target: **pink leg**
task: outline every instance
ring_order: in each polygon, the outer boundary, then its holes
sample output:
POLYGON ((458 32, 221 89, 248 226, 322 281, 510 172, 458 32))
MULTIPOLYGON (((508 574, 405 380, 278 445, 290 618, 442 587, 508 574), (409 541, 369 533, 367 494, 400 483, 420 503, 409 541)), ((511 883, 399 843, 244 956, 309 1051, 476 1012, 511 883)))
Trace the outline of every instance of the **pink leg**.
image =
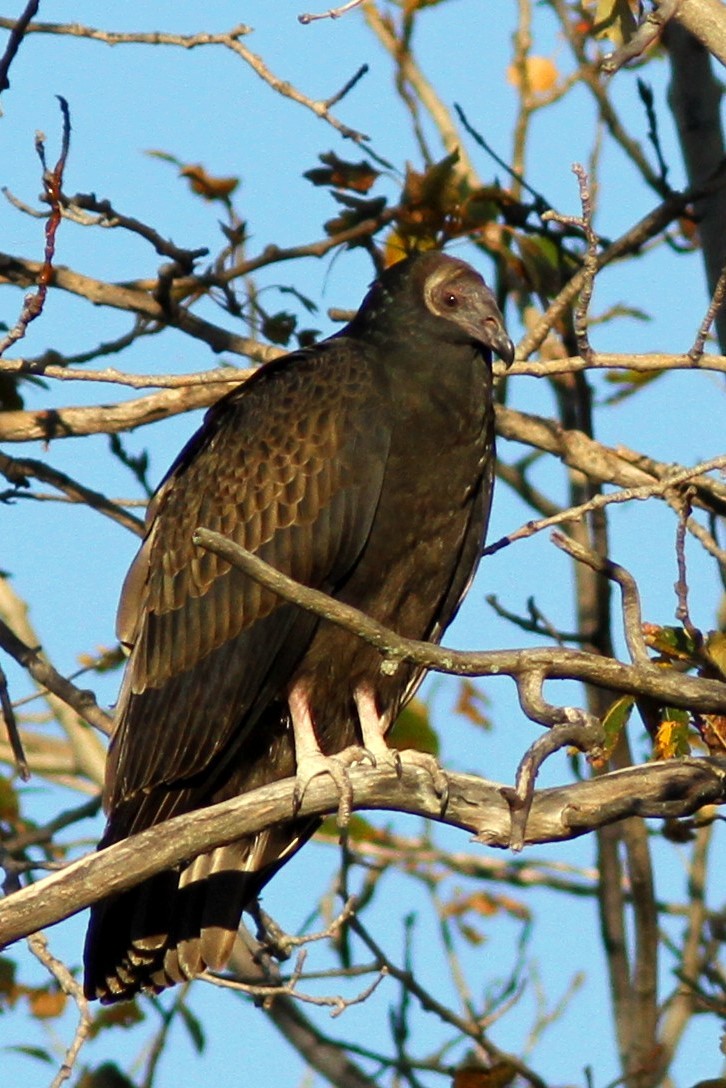
POLYGON ((329 774, 337 786, 340 797, 338 813, 338 823, 341 828, 347 826, 350 818, 352 802, 352 790, 347 772, 348 765, 366 757, 365 751, 359 747, 352 747, 332 756, 326 756, 321 750, 316 736, 309 703, 309 695, 303 682, 297 682, 288 692, 288 704, 292 722, 296 760, 296 784, 294 798, 295 810, 299 808, 308 785, 313 778, 322 774, 329 774))
POLYGON ((448 784, 446 778, 437 761, 432 755, 411 749, 400 752, 389 747, 385 739, 391 724, 391 712, 379 714, 376 708, 375 700, 372 690, 366 686, 361 686, 356 691, 354 696, 361 729, 364 748, 378 766, 393 765, 400 777, 403 764, 421 767, 429 774, 436 792, 445 805, 448 794, 448 784))

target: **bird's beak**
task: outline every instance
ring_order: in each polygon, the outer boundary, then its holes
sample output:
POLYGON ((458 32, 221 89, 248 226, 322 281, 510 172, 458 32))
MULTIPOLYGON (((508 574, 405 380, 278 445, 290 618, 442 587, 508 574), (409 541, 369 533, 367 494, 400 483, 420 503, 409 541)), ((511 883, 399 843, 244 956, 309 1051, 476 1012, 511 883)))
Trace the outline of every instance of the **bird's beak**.
POLYGON ((507 333, 502 321, 500 319, 495 325, 492 318, 488 319, 486 327, 486 336, 484 340, 487 346, 503 361, 507 368, 511 366, 514 361, 515 351, 515 345, 507 333))
POLYGON ((491 350, 509 367, 514 361, 515 347, 506 330, 503 317, 490 290, 486 288, 468 299, 469 304, 457 316, 457 321, 473 339, 491 350))

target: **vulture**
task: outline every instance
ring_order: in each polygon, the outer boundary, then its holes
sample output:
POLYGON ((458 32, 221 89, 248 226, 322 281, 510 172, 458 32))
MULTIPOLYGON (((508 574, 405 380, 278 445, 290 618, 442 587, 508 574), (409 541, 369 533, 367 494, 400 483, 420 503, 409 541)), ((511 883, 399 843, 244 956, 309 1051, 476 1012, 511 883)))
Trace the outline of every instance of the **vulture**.
MULTIPOLYGON (((99 849, 167 820, 294 775, 300 792, 317 773, 341 773, 330 757, 358 745, 376 761, 393 759, 384 737, 423 677, 421 668, 403 662, 392 675, 382 671, 380 653, 348 632, 280 598, 191 539, 198 526, 217 531, 297 581, 355 607, 405 637, 438 642, 456 613, 481 557, 495 477, 491 353, 511 364, 514 349, 491 291, 471 265, 431 250, 405 259, 380 273, 351 322, 335 336, 264 365, 210 409, 201 427, 176 459, 150 504, 145 538, 126 578, 119 607, 118 634, 130 653, 120 692, 107 764, 104 803, 109 819, 99 849)), ((155 993, 205 971, 225 968, 241 918, 268 880, 314 832, 319 823, 291 814, 290 822, 208 852, 93 906, 85 947, 85 994, 106 1003, 127 1000, 140 991, 155 993)))

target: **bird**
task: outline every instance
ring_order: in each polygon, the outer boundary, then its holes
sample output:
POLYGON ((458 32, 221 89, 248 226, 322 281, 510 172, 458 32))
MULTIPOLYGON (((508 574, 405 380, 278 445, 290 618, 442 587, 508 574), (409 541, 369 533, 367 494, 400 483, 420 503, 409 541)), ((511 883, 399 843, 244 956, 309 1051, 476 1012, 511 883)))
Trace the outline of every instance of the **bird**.
MULTIPOLYGON (((201 426, 173 463, 149 505, 144 539, 123 584, 116 630, 129 655, 117 702, 103 795, 107 824, 99 850, 157 824, 295 775, 298 797, 312 778, 323 772, 340 780, 340 758, 361 748, 375 763, 395 760, 384 737, 424 676, 421 667, 403 661, 392 674, 381 669, 381 653, 346 630, 282 599, 192 540, 199 526, 221 533, 293 579, 351 605, 406 638, 439 642, 469 587, 482 554, 492 497, 495 464, 492 353, 509 365, 515 353, 493 294, 478 271, 462 260, 432 249, 403 259, 380 272, 351 322, 334 336, 266 363, 209 410, 201 426)), ((84 952, 84 994, 108 1004, 161 990, 207 971, 224 970, 242 918, 271 877, 313 834, 319 821, 292 815, 289 822, 208 852, 93 905, 84 952)))

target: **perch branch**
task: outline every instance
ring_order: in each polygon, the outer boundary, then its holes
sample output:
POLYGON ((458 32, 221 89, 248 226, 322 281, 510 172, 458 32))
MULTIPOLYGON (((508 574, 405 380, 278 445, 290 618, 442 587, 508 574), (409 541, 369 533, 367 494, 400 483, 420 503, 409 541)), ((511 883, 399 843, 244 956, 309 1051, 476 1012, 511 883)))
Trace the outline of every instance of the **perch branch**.
MULTIPOLYGON (((291 818, 295 781, 289 779, 213 806, 175 818, 110 847, 87 856, 13 894, 0 903, 0 947, 68 917, 107 896, 121 892, 160 871, 179 864, 215 846, 227 844, 291 818)), ((568 840, 607 824, 633 816, 664 818, 686 817, 705 805, 726 803, 726 761, 704 758, 656 762, 560 787, 535 792, 526 828, 526 844, 568 840)), ((490 846, 509 847, 511 830, 510 809, 499 784, 470 775, 449 773, 449 801, 444 815, 428 771, 404 764, 399 776, 394 769, 354 766, 350 772, 355 808, 403 812, 433 819, 472 833, 490 846)), ((339 804, 338 786, 326 775, 311 780, 296 816, 303 819, 337 812, 339 804)))

